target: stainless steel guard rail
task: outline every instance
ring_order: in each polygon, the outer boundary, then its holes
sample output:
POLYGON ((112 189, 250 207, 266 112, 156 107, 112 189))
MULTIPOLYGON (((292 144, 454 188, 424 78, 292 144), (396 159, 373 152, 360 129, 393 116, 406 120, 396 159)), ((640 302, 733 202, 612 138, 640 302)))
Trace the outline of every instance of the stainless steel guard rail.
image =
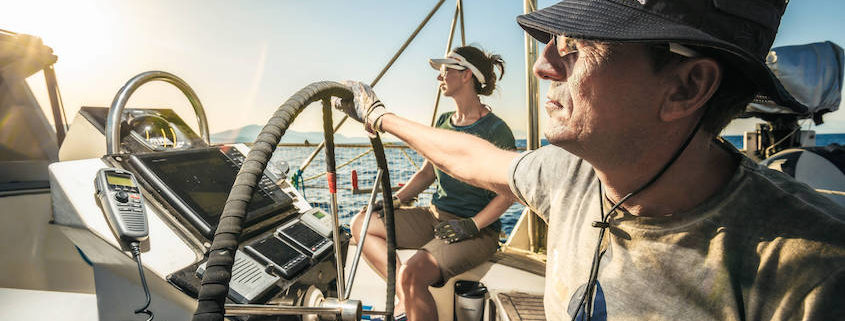
POLYGON ((149 71, 137 75, 129 80, 118 92, 115 96, 108 114, 106 124, 106 140, 107 154, 118 154, 120 151, 120 127, 123 110, 130 97, 139 87, 148 82, 157 80, 166 82, 171 84, 178 88, 188 99, 192 106, 197 117, 200 134, 203 139, 206 143, 210 144, 210 138, 207 119, 201 103, 198 97, 191 87, 184 81, 180 78, 170 73, 162 71, 149 71))

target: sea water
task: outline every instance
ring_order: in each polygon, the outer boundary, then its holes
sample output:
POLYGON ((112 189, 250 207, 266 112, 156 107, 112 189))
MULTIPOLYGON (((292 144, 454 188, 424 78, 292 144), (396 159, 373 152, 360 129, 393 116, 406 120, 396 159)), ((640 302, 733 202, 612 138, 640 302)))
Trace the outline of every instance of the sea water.
MULTIPOLYGON (((365 206, 369 198, 369 193, 353 193, 351 179, 353 170, 357 173, 359 189, 372 189, 377 171, 375 159, 369 147, 340 147, 335 150, 337 167, 338 197, 338 212, 342 224, 348 224, 350 219, 365 206)), ((325 175, 325 153, 321 151, 302 174, 304 185, 301 190, 311 205, 329 211, 330 198, 325 175)), ((424 159, 411 148, 385 148, 389 171, 389 175, 392 186, 399 186, 407 182, 423 163, 424 159)), ((290 147, 282 146, 277 150, 293 169, 298 168, 313 151, 315 147, 290 147)), ((515 202, 501 217, 503 233, 510 234, 524 207, 515 202)), ((830 144, 845 144, 845 134, 817 134, 816 139, 817 146, 826 146, 830 144)), ((429 206, 434 189, 433 185, 418 196, 417 206, 429 206)), ((722 136, 740 149, 742 146, 742 136, 722 136)), ((525 149, 525 140, 517 140, 517 148, 525 149)), ((542 145, 548 144, 544 139, 542 145)))
MULTIPOLYGON (((836 144, 845 145, 845 134, 816 134, 816 146, 827 146, 831 144, 836 144)), ((743 135, 728 135, 726 136, 722 136, 725 140, 733 144, 736 148, 741 149, 743 148, 743 135)))
MULTIPOLYGON (((352 171, 356 172, 359 189, 369 189, 373 188, 377 170, 375 158, 369 147, 339 147, 335 149, 338 205, 338 212, 341 224, 348 224, 351 218, 366 206, 370 193, 354 193, 352 186, 352 171)), ((300 190, 312 206, 321 208, 328 212, 330 208, 330 197, 325 174, 325 153, 321 151, 301 175, 303 179, 300 190)), ((404 185, 423 163, 424 159, 411 148, 385 148, 385 152, 389 170, 389 177, 393 187, 404 185)), ((313 151, 315 147, 296 147, 280 146, 276 153, 283 153, 281 158, 286 160, 292 169, 288 174, 289 179, 293 173, 313 151)), ((521 204, 515 203, 500 218, 503 224, 503 232, 509 234, 524 208, 521 204)), ((419 206, 428 206, 435 190, 434 184, 420 194, 415 204, 419 206)), ((381 199, 380 192, 377 199, 381 199)))

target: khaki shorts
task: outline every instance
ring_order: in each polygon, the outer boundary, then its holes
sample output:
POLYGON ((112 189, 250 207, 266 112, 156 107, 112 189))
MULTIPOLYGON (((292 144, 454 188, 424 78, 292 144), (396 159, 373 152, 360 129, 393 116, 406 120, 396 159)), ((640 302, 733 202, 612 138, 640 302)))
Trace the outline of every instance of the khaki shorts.
POLYGON ((451 219, 458 219, 462 218, 453 214, 437 209, 433 205, 427 208, 422 207, 404 208, 397 209, 394 216, 395 230, 397 241, 397 247, 401 249, 424 249, 433 256, 437 262, 443 282, 482 263, 492 257, 498 248, 499 231, 488 226, 480 231, 475 237, 454 243, 448 244, 434 235, 434 227, 439 223, 451 219))

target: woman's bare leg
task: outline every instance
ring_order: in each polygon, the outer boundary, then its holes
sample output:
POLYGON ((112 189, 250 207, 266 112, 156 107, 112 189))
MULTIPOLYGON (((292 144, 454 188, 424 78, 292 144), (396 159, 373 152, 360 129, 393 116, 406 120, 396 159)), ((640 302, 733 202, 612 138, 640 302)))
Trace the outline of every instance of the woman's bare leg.
POLYGON ((400 281, 397 285, 397 289, 401 289, 402 297, 404 297, 405 311, 410 321, 417 320, 437 320, 437 309, 435 301, 428 287, 441 279, 441 275, 439 267, 434 257, 427 251, 421 250, 409 259, 400 271, 400 281))
MULTIPOLYGON (((386 230, 381 220, 375 218, 371 218, 366 238, 362 246, 359 239, 365 217, 364 210, 363 210, 354 216, 351 222, 351 230, 353 238, 358 245, 362 247, 362 252, 365 259, 382 278, 386 280, 387 270, 387 255, 386 230)), ((397 276, 396 287, 396 293, 399 299, 399 303, 396 306, 395 312, 400 313, 404 310, 404 297, 400 277, 397 276)), ((402 271, 402 262, 397 258, 397 271, 402 271)), ((375 212, 369 215, 377 215, 375 212)))

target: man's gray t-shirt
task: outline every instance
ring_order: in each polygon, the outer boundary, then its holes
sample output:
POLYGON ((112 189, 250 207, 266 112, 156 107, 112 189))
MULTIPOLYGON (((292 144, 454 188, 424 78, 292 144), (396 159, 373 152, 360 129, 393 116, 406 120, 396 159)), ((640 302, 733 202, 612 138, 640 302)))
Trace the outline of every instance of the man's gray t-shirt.
MULTIPOLYGON (((732 147, 724 146, 741 158, 737 171, 727 185, 693 210, 662 217, 639 217, 620 211, 611 215, 604 243, 593 307, 595 320, 845 320, 845 210, 807 186, 796 182, 784 174, 760 166, 739 154, 732 147)), ((545 219, 548 224, 545 311, 549 320, 570 320, 588 278, 599 230, 590 225, 600 219, 600 201, 598 181, 590 164, 558 147, 546 146, 535 151, 521 154, 511 165, 510 187, 520 200, 545 219)))

